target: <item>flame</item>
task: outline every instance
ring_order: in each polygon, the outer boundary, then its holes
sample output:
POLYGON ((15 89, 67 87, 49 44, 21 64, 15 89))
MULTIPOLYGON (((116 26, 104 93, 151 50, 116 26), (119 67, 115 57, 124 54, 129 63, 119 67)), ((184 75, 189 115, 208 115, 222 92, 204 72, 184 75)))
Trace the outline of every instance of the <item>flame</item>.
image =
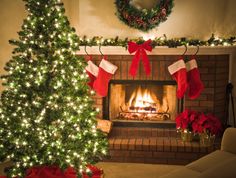
POLYGON ((132 94, 129 101, 129 106, 138 107, 142 108, 149 107, 155 105, 155 104, 157 100, 155 96, 151 91, 147 89, 142 89, 139 85, 138 89, 135 90, 132 94))

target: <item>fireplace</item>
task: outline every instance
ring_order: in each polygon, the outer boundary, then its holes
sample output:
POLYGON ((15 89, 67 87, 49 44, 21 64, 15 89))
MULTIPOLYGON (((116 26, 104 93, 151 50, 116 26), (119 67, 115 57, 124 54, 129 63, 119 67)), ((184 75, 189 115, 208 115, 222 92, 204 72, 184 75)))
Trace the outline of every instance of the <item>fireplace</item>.
POLYGON ((108 118, 112 121, 137 122, 174 122, 177 113, 182 109, 181 104, 182 102, 176 98, 176 83, 173 81, 162 81, 134 80, 112 80, 109 85, 109 92, 108 96, 104 100, 104 118, 108 118))
MULTIPOLYGON (((148 85, 151 84, 160 85, 164 84, 175 85, 175 83, 172 78, 167 69, 169 65, 176 61, 179 56, 175 55, 148 55, 150 62, 151 68, 151 72, 150 76, 146 76, 145 72, 141 63, 137 72, 137 76, 134 78, 129 75, 129 67, 131 64, 132 56, 128 55, 109 55, 108 60, 119 68, 109 83, 109 94, 107 97, 103 98, 98 95, 93 96, 94 102, 94 107, 101 109, 98 117, 104 119, 109 119, 114 121, 114 126, 137 126, 158 127, 162 127, 169 126, 173 124, 175 127, 172 115, 170 120, 158 121, 132 120, 123 119, 123 120, 113 117, 111 117, 109 105, 109 98, 111 94, 111 88, 115 86, 115 84, 128 84, 132 85, 137 84, 144 84, 148 85), (157 123, 161 121, 161 124, 157 123)), ((225 108, 226 96, 225 92, 225 88, 228 82, 229 78, 229 55, 221 54, 223 55, 200 55, 196 56, 199 69, 201 74, 201 78, 204 84, 205 88, 201 94, 197 99, 193 100, 189 99, 186 92, 185 97, 181 100, 177 100, 177 106, 176 110, 180 112, 184 109, 188 109, 196 111, 208 113, 212 113, 218 117, 224 122, 226 117, 227 110, 225 108)), ((93 62, 98 66, 101 60, 99 55, 93 55, 93 62)), ((186 56, 186 58, 190 58, 192 56, 186 56)), ((119 109, 117 112, 119 115, 119 109)), ((114 101, 118 102, 117 99, 114 101)))
MULTIPOLYGON (((165 85, 173 87, 176 89, 176 85, 168 71, 168 66, 177 60, 184 49, 165 49, 160 48, 152 51, 153 55, 148 56, 150 61, 151 71, 150 76, 146 76, 141 61, 135 78, 129 75, 129 68, 131 64, 133 56, 128 55, 120 50, 116 50, 117 47, 111 48, 111 52, 103 50, 103 52, 108 53, 108 60, 119 68, 109 83, 109 91, 108 96, 103 98, 97 94, 93 96, 94 102, 94 107, 101 109, 97 118, 112 120, 113 125, 112 130, 109 134, 109 150, 111 158, 107 161, 120 162, 150 163, 173 164, 186 164, 212 151, 212 148, 199 145, 197 142, 185 143, 178 139, 175 127, 174 117, 175 111, 180 112, 184 109, 188 109, 201 112, 212 113, 218 117, 224 122, 227 111, 225 108, 226 97, 225 88, 229 80, 229 61, 230 56, 226 54, 221 54, 224 49, 219 53, 218 49, 201 47, 200 51, 201 55, 196 56, 198 65, 205 88, 199 97, 194 100, 190 100, 186 92, 185 97, 181 100, 176 99, 176 95, 171 98, 176 105, 171 116, 171 107, 168 101, 168 110, 164 109, 166 105, 164 104, 163 99, 158 95, 165 94, 165 85), (147 112, 160 112, 156 105, 160 102, 163 112, 170 113, 170 118, 163 118, 163 120, 145 120, 144 117, 131 119, 117 117, 122 113, 120 106, 124 112, 128 112, 139 109, 137 105, 133 104, 132 96, 134 92, 141 93, 142 99, 142 103, 147 105, 142 106, 141 109, 147 112), (147 98, 151 99, 155 102, 145 102, 146 98, 144 93, 149 93, 147 98), (112 110, 112 101, 116 107, 116 111, 112 110), (126 94, 119 94, 118 90, 124 91, 126 94), (132 103, 126 107, 122 105, 129 104, 129 100, 132 103), (152 96, 154 93, 159 102, 152 96), (159 94, 155 92, 162 90, 159 94), (155 90, 151 88, 155 86, 155 90)), ((101 59, 100 55, 93 55, 93 61, 96 65, 100 64, 101 59)), ((191 48, 187 51, 191 54, 195 54, 195 47, 191 53, 191 48)), ((185 56, 189 59, 192 56, 185 56)))

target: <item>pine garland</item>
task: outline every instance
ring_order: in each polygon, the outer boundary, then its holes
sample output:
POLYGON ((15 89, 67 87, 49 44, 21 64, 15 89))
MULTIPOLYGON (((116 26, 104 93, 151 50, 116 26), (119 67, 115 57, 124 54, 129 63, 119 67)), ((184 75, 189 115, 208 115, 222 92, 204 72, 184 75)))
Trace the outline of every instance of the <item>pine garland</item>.
MULTIPOLYGON (((176 48, 176 47, 185 45, 190 46, 231 46, 236 45, 236 37, 232 36, 227 38, 222 38, 216 37, 213 33, 212 36, 207 40, 192 39, 184 38, 178 38, 168 39, 165 34, 163 37, 159 37, 152 40, 152 46, 153 48, 159 46, 166 46, 170 48, 176 48)), ((122 39, 117 36, 118 37, 112 38, 105 38, 97 36, 91 37, 93 38, 88 38, 85 36, 79 38, 79 42, 78 42, 80 46, 100 46, 98 45, 105 46, 121 46, 127 48, 127 45, 128 41, 133 41, 139 44, 141 44, 146 40, 141 37, 137 38, 128 38, 122 39)))

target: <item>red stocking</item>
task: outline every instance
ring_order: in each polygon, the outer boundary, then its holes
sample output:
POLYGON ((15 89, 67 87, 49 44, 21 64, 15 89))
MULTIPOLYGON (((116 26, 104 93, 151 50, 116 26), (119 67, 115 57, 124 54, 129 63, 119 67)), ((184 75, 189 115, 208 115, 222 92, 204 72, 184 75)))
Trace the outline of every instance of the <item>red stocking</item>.
POLYGON ((177 96, 179 99, 183 97, 187 89, 188 85, 187 79, 186 68, 185 63, 183 59, 181 59, 179 60, 168 67, 168 69, 174 80, 176 80, 177 84, 177 96))
POLYGON ((199 96, 201 92, 204 88, 204 86, 200 78, 200 74, 198 68, 197 63, 195 59, 192 59, 186 63, 187 73, 188 80, 189 84, 189 88, 188 95, 190 99, 195 99, 199 96))
POLYGON ((97 75, 98 77, 98 72, 99 70, 97 66, 90 60, 89 59, 88 64, 86 67, 87 68, 85 68, 90 80, 89 79, 88 85, 92 88, 93 88, 94 80, 95 82, 97 75))
POLYGON ((103 97, 107 95, 108 89, 108 84, 111 79, 113 74, 114 74, 118 67, 109 62, 103 59, 102 60, 99 66, 99 70, 97 78, 94 82, 93 88, 99 95, 103 97))

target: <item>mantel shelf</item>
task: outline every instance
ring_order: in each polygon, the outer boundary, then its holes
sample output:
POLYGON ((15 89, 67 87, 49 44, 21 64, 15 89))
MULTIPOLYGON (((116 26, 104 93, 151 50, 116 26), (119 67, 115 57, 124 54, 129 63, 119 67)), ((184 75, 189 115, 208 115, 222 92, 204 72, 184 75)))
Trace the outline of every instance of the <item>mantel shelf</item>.
MULTIPOLYGON (((218 46, 212 47, 206 46, 201 46, 199 49, 198 55, 212 55, 223 54, 227 54, 232 55, 230 54, 236 53, 236 47, 234 46, 218 46)), ((151 51, 153 52, 147 52, 148 55, 180 55, 185 51, 185 47, 170 48, 166 47, 156 47, 151 51)), ((117 46, 102 46, 101 49, 102 53, 108 55, 130 55, 128 51, 123 47, 117 46)), ((87 46, 86 49, 88 53, 88 54, 95 55, 100 55, 99 48, 98 46, 93 46, 91 47, 87 46)), ((189 46, 187 51, 186 54, 186 55, 190 55, 195 54, 195 53, 197 50, 197 48, 192 46, 189 46)), ((80 46, 80 51, 77 52, 78 55, 84 55, 86 54, 84 48, 84 46, 80 46)))

